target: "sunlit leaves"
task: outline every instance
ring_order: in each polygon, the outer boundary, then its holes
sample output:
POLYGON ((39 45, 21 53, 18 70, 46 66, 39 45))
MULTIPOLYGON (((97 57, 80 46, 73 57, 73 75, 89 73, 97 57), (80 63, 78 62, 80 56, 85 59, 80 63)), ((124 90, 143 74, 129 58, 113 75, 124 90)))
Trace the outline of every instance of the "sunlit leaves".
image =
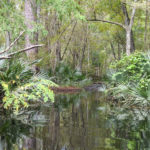
POLYGON ((111 81, 112 81, 112 83, 116 84, 114 88, 110 89, 110 94, 112 91, 113 96, 119 101, 123 104, 130 107, 135 105, 136 106, 145 107, 149 106, 150 96, 150 73, 148 68, 150 67, 150 60, 148 56, 148 55, 141 53, 135 53, 130 56, 127 56, 125 57, 121 60, 116 63, 112 66, 116 71, 116 73, 113 73, 111 81))
POLYGON ((37 101, 41 100, 39 101, 43 102, 42 101, 46 103, 49 99, 52 102, 54 102, 54 94, 52 90, 49 89, 52 87, 57 86, 56 84, 49 80, 42 79, 38 79, 36 78, 31 81, 33 82, 30 82, 24 85, 17 88, 16 90, 12 91, 8 88, 8 84, 4 82, 1 82, 1 84, 5 92, 5 97, 3 99, 4 107, 5 109, 12 108, 16 112, 18 112, 21 107, 25 107, 25 108, 29 106, 30 104, 30 102, 37 101))

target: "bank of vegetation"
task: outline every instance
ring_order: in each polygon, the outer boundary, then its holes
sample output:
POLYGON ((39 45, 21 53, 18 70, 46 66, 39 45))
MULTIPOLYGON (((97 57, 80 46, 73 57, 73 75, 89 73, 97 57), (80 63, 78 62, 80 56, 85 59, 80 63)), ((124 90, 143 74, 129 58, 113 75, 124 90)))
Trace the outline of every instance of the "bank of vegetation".
POLYGON ((112 64, 110 67, 111 68, 110 73, 108 76, 108 78, 111 84, 109 84, 109 91, 108 89, 109 96, 110 96, 119 103, 121 104, 121 103, 128 107, 134 106, 143 107, 149 107, 150 103, 149 104, 150 100, 150 53, 136 52, 135 53, 129 56, 125 56, 120 60, 112 64))
POLYGON ((54 94, 51 87, 58 86, 83 87, 92 83, 106 78, 107 70, 112 70, 109 78, 110 96, 127 105, 138 105, 147 106, 149 101, 149 56, 148 52, 150 43, 149 42, 150 32, 149 19, 149 2, 145 0, 141 1, 133 0, 112 0, 103 0, 99 1, 95 0, 47 0, 26 0, 22 1, 14 0, 2 0, 0 4, 0 85, 1 106, 7 109, 11 109, 17 111, 24 107, 28 107, 30 102, 39 101, 43 102, 54 101, 54 94), (111 69, 109 69, 111 63, 111 69))

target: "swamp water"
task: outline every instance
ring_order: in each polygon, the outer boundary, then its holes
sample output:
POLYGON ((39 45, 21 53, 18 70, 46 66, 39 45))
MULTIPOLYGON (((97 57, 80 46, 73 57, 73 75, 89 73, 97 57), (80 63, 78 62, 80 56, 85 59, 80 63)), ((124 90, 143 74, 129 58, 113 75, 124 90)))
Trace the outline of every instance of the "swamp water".
POLYGON ((131 110, 125 110, 120 107, 114 107, 109 104, 104 98, 103 93, 87 93, 83 92, 81 93, 71 94, 66 95, 62 94, 56 96, 56 102, 54 106, 46 104, 30 109, 26 112, 16 117, 12 116, 12 117, 1 116, 0 121, 0 150, 150 150, 150 119, 149 115, 148 110, 141 110, 134 108, 131 110))

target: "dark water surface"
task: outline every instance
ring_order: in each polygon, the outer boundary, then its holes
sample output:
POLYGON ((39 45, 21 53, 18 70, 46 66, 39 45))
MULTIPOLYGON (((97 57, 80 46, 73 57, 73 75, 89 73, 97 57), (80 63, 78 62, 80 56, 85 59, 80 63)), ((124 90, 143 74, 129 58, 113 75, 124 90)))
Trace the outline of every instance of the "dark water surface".
POLYGON ((49 104, 42 105, 30 110, 30 108, 27 112, 16 117, 13 116, 6 119, 6 116, 1 116, 0 121, 0 150, 150 150, 150 119, 148 110, 144 110, 135 108, 127 110, 123 109, 120 107, 112 107, 108 102, 104 100, 103 94, 97 93, 83 93, 78 94, 64 95, 57 95, 55 105, 53 106, 49 104))

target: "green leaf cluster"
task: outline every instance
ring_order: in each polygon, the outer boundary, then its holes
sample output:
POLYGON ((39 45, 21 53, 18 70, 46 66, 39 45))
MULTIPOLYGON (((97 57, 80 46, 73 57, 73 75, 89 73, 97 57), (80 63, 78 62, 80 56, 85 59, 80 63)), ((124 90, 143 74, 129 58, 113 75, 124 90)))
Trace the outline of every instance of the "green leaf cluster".
POLYGON ((150 69, 149 71, 150 64, 150 60, 145 54, 138 52, 136 53, 135 53, 130 56, 125 56, 124 58, 117 62, 111 65, 111 69, 112 68, 116 70, 116 72, 114 75, 113 73, 113 79, 119 81, 136 83, 140 80, 144 78, 150 78, 150 69))
MULTIPOLYGON (((24 21, 24 17, 23 17, 21 12, 19 8, 17 8, 17 6, 15 2, 16 1, 12 1, 5 0, 1 1, 0 2, 0 25, 1 23, 0 29, 1 33, 6 33, 4 32, 9 31, 13 33, 12 35, 14 36, 20 32, 20 28, 22 31, 25 27, 24 21)), ((18 4, 19 6, 19 3, 18 4)))
POLYGON ((12 89, 16 88, 18 86, 22 85, 26 83, 30 80, 33 75, 33 72, 31 68, 30 64, 21 59, 20 60, 12 59, 13 60, 1 62, 0 67, 0 81, 2 81, 8 84, 9 88, 12 89))
POLYGON ((18 112, 21 107, 28 107, 30 102, 41 101, 46 102, 50 100, 52 102, 54 102, 54 94, 52 90, 50 88, 53 86, 57 86, 56 84, 49 80, 43 79, 34 78, 31 82, 27 83, 22 86, 18 87, 16 90, 12 91, 9 88, 8 84, 2 81, 1 84, 5 92, 5 95, 3 99, 4 107, 5 109, 14 108, 12 109, 16 112, 18 112))
POLYGON ((148 52, 147 54, 139 52, 137 53, 135 53, 130 56, 126 56, 121 60, 111 65, 111 69, 112 67, 115 71, 116 72, 112 74, 111 82, 112 80, 111 84, 115 86, 110 90, 113 94, 113 96, 118 99, 123 100, 123 103, 131 106, 132 105, 136 105, 145 106, 149 105, 150 97, 150 58, 148 52))
POLYGON ((79 86, 81 82, 81 85, 85 85, 87 82, 87 85, 90 81, 91 80, 87 79, 86 75, 82 73, 82 72, 78 70, 75 70, 71 67, 72 66, 66 63, 62 62, 58 64, 56 68, 55 73, 53 73, 51 69, 49 70, 48 74, 52 81, 53 81, 60 84, 74 85, 79 86))
POLYGON ((46 5, 47 3, 48 8, 47 6, 48 10, 52 11, 50 10, 55 10, 57 14, 61 20, 64 19, 70 19, 72 17, 83 20, 85 19, 83 15, 81 14, 83 11, 78 3, 78 1, 72 0, 64 0, 66 1, 60 0, 47 0, 46 5))

